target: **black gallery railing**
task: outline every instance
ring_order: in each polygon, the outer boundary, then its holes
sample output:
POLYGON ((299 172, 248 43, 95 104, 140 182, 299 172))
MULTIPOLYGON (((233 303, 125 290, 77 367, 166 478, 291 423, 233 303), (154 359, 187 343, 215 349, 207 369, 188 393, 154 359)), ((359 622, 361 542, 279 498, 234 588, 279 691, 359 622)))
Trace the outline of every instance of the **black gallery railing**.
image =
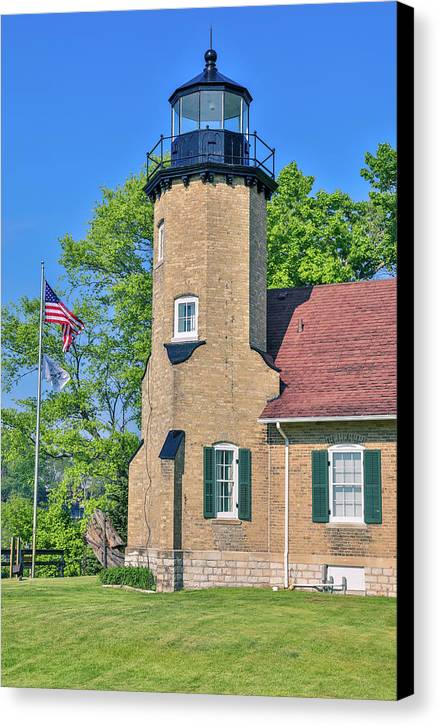
POLYGON ((147 180, 150 181, 155 174, 161 170, 208 163, 215 163, 228 166, 240 166, 260 169, 271 178, 275 179, 275 149, 271 147, 256 133, 241 134, 224 130, 204 129, 190 132, 176 136, 161 136, 157 143, 147 154, 147 180))

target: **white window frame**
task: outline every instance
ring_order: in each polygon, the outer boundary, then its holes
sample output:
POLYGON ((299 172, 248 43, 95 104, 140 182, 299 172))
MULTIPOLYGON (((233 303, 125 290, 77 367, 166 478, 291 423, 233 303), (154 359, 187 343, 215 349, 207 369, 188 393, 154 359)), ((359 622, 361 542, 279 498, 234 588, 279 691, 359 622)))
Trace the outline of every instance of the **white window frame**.
POLYGON ((162 221, 158 224, 158 229, 157 238, 158 242, 157 247, 157 264, 163 263, 164 255, 164 251, 165 225, 164 220, 160 220, 162 221))
POLYGON ((174 334, 172 341, 192 340, 193 341, 198 340, 198 298, 195 296, 181 296, 183 297, 176 298, 174 302, 174 334), (195 330, 184 332, 178 332, 178 309, 180 304, 185 303, 191 303, 195 302, 195 330))
POLYGON ((340 444, 330 447, 328 450, 329 462, 329 508, 330 512, 329 521, 336 523, 364 523, 364 453, 365 447, 354 444, 340 444), (334 484, 333 479, 333 453, 361 453, 361 499, 362 513, 360 517, 351 516, 347 517, 342 517, 332 515, 334 498, 333 495, 333 488, 334 484))
POLYGON ((215 456, 215 493, 217 514, 215 515, 219 519, 238 519, 238 499, 239 493, 238 491, 239 483, 238 474, 239 476, 238 466, 239 448, 233 444, 227 443, 219 443, 214 446, 215 456), (229 512, 219 512, 217 508, 218 500, 217 478, 216 471, 216 452, 219 450, 233 451, 233 479, 232 502, 232 510, 229 512))

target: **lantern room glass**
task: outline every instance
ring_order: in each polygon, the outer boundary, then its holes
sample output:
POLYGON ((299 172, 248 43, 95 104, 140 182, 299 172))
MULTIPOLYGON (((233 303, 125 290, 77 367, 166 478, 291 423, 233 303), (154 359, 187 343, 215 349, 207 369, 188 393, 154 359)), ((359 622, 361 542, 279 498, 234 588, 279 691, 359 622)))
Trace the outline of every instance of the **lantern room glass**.
POLYGON ((224 127, 225 129, 239 133, 241 132, 242 98, 236 94, 227 92, 224 92, 224 127))
POLYGON ((223 91, 200 91, 200 128, 204 129, 208 128, 213 129, 219 129, 223 128, 223 91))
POLYGON ((172 128, 171 133, 173 137, 200 129, 223 129, 237 133, 248 134, 249 105, 240 95, 228 91, 212 90, 200 90, 181 97, 172 107, 172 128))
POLYGON ((194 93, 181 97, 180 118, 180 133, 186 133, 199 129, 199 93, 194 93))

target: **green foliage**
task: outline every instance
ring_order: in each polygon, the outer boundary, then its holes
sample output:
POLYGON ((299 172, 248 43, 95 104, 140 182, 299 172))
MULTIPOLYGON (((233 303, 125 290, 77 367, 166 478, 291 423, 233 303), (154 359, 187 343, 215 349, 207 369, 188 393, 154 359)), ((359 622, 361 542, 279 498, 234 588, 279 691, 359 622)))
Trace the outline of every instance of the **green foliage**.
MULTIPOLYGON (((70 515, 70 505, 66 483, 62 482, 49 493, 49 505, 46 510, 40 509, 38 513, 37 548, 46 548, 63 549, 66 566, 64 574, 68 576, 81 574, 81 566, 85 548, 84 539, 85 520, 74 521, 70 515)), ((50 566, 46 567, 40 566, 37 571, 38 578, 56 574, 56 568, 50 566)))
POLYGON ((101 570, 99 574, 99 578, 102 584, 124 585, 147 590, 155 589, 155 582, 153 574, 148 568, 142 567, 129 566, 127 567, 115 567, 101 570))
POLYGON ((338 190, 332 193, 319 191, 312 195, 315 177, 304 175, 293 161, 280 172, 278 179, 279 188, 268 205, 267 230, 268 254, 268 287, 282 287, 352 281, 371 278, 381 270, 394 275, 396 268, 396 152, 387 144, 380 144, 375 157, 368 152, 365 156, 366 167, 361 170, 361 175, 372 185, 368 201, 355 202, 346 194, 338 190))
POLYGON ((7 502, 2 503, 1 512, 1 543, 2 547, 9 547, 12 536, 20 536, 23 545, 30 544, 32 540, 33 510, 32 500, 16 494, 13 494, 7 502))
MULTIPOLYGON (((84 535, 86 520, 73 521, 70 515, 70 502, 65 483, 61 482, 58 486, 49 493, 49 499, 47 508, 39 507, 37 511, 37 549, 63 549, 66 565, 64 575, 77 575, 81 574, 84 556, 87 551, 84 541, 84 535)), ((14 494, 8 501, 3 503, 1 512, 2 534, 2 547, 9 547, 12 536, 20 536, 23 547, 30 547, 32 542, 33 506, 31 499, 14 494)), ((58 571, 56 566, 38 566, 36 573, 37 577, 42 577, 56 575, 58 571)), ((45 559, 41 555, 38 559, 45 559)))
MULTIPOLYGON (((65 267, 67 284, 65 291, 55 288, 72 305, 70 294, 75 296, 74 311, 84 321, 86 328, 66 355, 62 352, 60 327, 54 325, 44 326, 44 351, 70 373, 71 381, 59 394, 45 394, 41 409, 41 470, 39 499, 43 502, 47 491, 62 485, 63 495, 70 503, 78 499, 88 512, 97 505, 109 514, 122 537, 126 538, 128 461, 139 444, 136 430, 140 422, 140 384, 150 347, 152 279, 150 266, 153 216, 152 206, 142 190, 147 178, 143 171, 116 190, 104 189, 85 238, 76 242, 69 234, 60 240, 62 250, 61 263, 65 267)), ((8 479, 7 496, 17 491, 31 496, 36 408, 35 398, 18 401, 17 407, 3 410, 4 466, 8 479)), ((3 366, 5 387, 10 390, 22 376, 35 370, 38 346, 38 301, 22 298, 19 303, 5 308, 3 318, 3 366)))

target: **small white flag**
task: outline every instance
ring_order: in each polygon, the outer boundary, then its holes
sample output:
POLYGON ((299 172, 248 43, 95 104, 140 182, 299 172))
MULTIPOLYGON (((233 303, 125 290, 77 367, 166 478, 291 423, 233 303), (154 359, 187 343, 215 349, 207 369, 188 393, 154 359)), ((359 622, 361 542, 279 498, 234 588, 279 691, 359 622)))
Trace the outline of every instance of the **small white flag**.
POLYGON ((70 381, 70 374, 65 370, 56 362, 44 353, 43 358, 43 375, 46 381, 51 384, 55 392, 60 392, 65 385, 70 381))

